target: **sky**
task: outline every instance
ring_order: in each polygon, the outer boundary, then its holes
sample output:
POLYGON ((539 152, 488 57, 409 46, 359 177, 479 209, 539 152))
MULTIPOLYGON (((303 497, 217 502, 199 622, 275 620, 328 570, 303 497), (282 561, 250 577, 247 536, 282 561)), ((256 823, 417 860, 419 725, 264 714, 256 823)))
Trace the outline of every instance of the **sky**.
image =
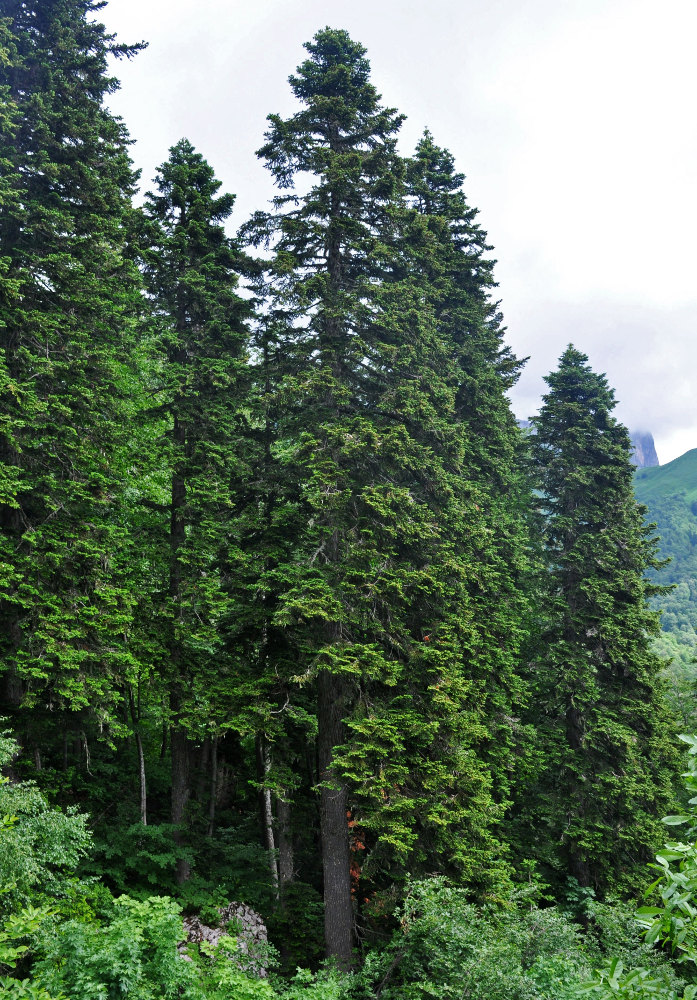
POLYGON ((519 357, 530 357, 511 399, 518 417, 535 414, 549 373, 569 341, 588 355, 593 369, 606 373, 619 401, 617 415, 633 430, 652 431, 662 465, 697 445, 697 192, 697 61, 694 57, 697 17, 696 0, 516 0, 197 0, 112 0, 99 16, 125 42, 148 41, 148 49, 115 68, 123 87, 109 99, 112 110, 123 117, 135 142, 132 154, 146 191, 170 146, 185 135, 212 164, 226 191, 236 193, 236 225, 274 196, 271 180, 254 153, 262 144, 268 113, 293 114, 295 107, 286 78, 304 58, 303 44, 325 25, 345 29, 367 48, 375 82, 386 104, 407 115, 399 148, 408 156, 426 127, 453 153, 466 178, 465 190, 492 245, 508 343, 519 357))

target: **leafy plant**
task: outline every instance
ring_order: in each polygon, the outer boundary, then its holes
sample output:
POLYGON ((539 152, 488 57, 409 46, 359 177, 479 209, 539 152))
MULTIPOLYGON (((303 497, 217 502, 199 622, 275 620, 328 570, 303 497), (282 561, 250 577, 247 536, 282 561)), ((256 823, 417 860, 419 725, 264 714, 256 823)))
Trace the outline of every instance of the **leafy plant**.
POLYGON ((169 898, 152 898, 142 901, 123 896, 115 900, 112 919, 101 922, 67 921, 42 932, 36 945, 40 956, 34 966, 34 982, 52 995, 63 993, 81 1000, 115 1000, 122 997, 131 1000, 156 1000, 184 997, 188 1000, 202 1000, 194 967, 179 954, 177 947, 183 936, 179 907, 169 898))
POLYGON ((674 990, 667 991, 665 981, 653 977, 649 971, 643 968, 625 971, 623 963, 615 957, 608 967, 599 972, 596 979, 583 984, 578 991, 580 995, 591 995, 599 1000, 638 1000, 651 997, 659 997, 663 1000, 693 1000, 697 994, 697 986, 686 986, 681 996, 674 990))

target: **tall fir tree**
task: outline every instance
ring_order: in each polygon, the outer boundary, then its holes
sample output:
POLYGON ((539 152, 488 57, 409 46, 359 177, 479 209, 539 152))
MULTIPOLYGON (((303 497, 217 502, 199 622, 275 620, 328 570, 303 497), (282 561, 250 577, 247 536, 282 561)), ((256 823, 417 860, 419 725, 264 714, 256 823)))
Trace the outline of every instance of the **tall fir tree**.
POLYGON ((529 632, 531 615, 530 484, 521 467, 522 441, 508 396, 524 365, 505 344, 502 318, 492 294, 496 286, 487 237, 477 220, 478 212, 468 203, 463 187, 464 175, 457 171, 451 153, 437 145, 426 130, 407 166, 407 201, 417 215, 407 232, 412 234, 404 257, 412 274, 420 274, 422 293, 433 309, 440 336, 453 356, 454 425, 458 428, 461 447, 457 468, 459 479, 474 496, 486 543, 473 532, 471 518, 461 524, 457 545, 462 559, 478 569, 467 595, 480 640, 468 668, 471 677, 479 676, 487 701, 484 713, 490 739, 478 751, 490 760, 498 802, 509 801, 512 771, 523 766, 530 734, 522 732, 518 717, 528 696, 519 671, 520 652, 529 632))
MULTIPOLYGON (((268 578, 275 595, 271 624, 283 630, 300 682, 315 692, 327 953, 350 964, 353 915, 348 815, 369 833, 371 867, 403 874, 409 862, 442 864, 474 884, 502 851, 493 830, 501 815, 487 752, 497 739, 490 712, 495 688, 503 695, 495 711, 500 717, 511 702, 495 671, 509 674, 520 621, 517 610, 498 613, 512 595, 507 570, 504 599, 495 572, 504 573, 504 560, 495 557, 493 486, 466 456, 475 449, 458 398, 465 383, 462 352, 433 295, 413 244, 420 241, 438 257, 437 239, 406 201, 405 166, 394 150, 400 116, 383 106, 370 80, 365 51, 344 32, 326 28, 307 45, 309 56, 290 83, 303 108, 287 121, 271 115, 267 144, 261 151, 281 188, 292 188, 296 174, 310 174, 313 186, 306 195, 282 194, 275 199, 275 213, 256 216, 248 231, 271 244, 269 322, 283 348, 269 388, 277 414, 273 451, 286 476, 285 511, 296 527, 292 547, 268 578)), ((476 358, 482 369, 493 363, 502 406, 506 360, 494 325, 492 354, 476 358)), ((483 282, 472 303, 476 337, 491 317, 483 282)), ((508 411, 500 438, 510 459, 515 431, 508 411)))
POLYGON ((128 553, 125 498, 129 468, 129 421, 136 378, 133 368, 134 325, 140 309, 140 278, 127 252, 135 177, 128 154, 128 137, 122 122, 109 113, 103 101, 118 86, 106 67, 111 56, 129 56, 136 50, 117 43, 93 17, 103 4, 85 0, 7 0, 2 4, 3 27, 11 36, 0 57, 0 86, 6 99, 0 119, 0 157, 3 167, 0 225, 3 294, 0 300, 0 455, 2 462, 0 497, 0 646, 7 703, 38 699, 77 710, 97 706, 102 719, 111 718, 122 680, 131 665, 126 639, 134 600, 127 583, 128 553))
POLYGON ((644 866, 662 840, 660 819, 668 806, 677 769, 673 722, 664 703, 660 672, 663 665, 650 646, 659 629, 658 615, 647 603, 658 588, 645 579, 646 569, 657 566, 655 537, 643 521, 646 510, 635 503, 628 431, 612 414, 616 401, 605 377, 592 372, 586 356, 570 345, 561 357, 558 369, 546 378, 549 389, 538 417, 534 419, 533 456, 539 474, 546 559, 546 607, 534 703, 534 721, 547 762, 541 788, 542 814, 534 821, 547 829, 536 841, 558 846, 545 859, 579 881, 600 891, 634 888, 645 878, 644 866))
MULTIPOLYGON (((225 234, 224 224, 233 209, 234 197, 218 193, 221 185, 207 161, 184 139, 175 145, 157 175, 157 191, 146 196, 142 240, 144 270, 153 311, 152 430, 149 453, 142 460, 147 471, 151 495, 143 498, 153 515, 145 528, 152 544, 151 579, 141 580, 141 587, 151 593, 141 609, 142 656, 152 659, 168 702, 172 772, 172 823, 182 826, 191 793, 192 746, 231 721, 238 676, 225 652, 221 623, 230 610, 226 572, 236 572, 236 533, 232 515, 236 484, 244 478, 244 407, 248 384, 247 321, 253 305, 237 293, 241 256, 234 241, 225 234)), ((180 882, 188 876, 188 864, 182 857, 177 871, 180 882)))

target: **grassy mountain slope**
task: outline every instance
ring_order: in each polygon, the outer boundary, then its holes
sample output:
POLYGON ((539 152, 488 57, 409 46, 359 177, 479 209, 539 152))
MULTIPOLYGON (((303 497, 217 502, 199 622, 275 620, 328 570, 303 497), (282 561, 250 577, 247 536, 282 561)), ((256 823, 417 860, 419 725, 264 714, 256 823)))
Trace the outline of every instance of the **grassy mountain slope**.
POLYGON ((648 506, 654 500, 660 500, 674 496, 683 496, 687 504, 697 503, 697 448, 691 450, 666 465, 637 470, 635 477, 635 492, 638 500, 648 506))
POLYGON ((666 465, 637 471, 635 478, 635 491, 638 501, 649 507, 648 520, 656 522, 661 556, 672 561, 655 576, 658 583, 675 585, 673 592, 657 597, 655 603, 662 611, 663 636, 658 640, 659 653, 674 658, 668 673, 673 696, 687 726, 697 728, 697 699, 694 694, 697 684, 697 605, 697 448, 666 465))

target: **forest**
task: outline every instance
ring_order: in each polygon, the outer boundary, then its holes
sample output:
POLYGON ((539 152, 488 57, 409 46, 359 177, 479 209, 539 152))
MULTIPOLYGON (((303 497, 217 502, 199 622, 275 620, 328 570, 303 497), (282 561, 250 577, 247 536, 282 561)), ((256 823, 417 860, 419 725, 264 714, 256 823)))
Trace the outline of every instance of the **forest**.
POLYGON ((105 0, 0 0, 0 988, 4 997, 37 1000, 377 1000, 697 997, 697 738, 684 733, 686 681, 675 698, 659 647, 661 600, 670 600, 655 532, 635 497, 628 431, 614 416, 614 390, 560 330, 560 357, 531 430, 520 430, 507 397, 524 364, 506 345, 489 242, 452 156, 427 130, 410 156, 397 148, 402 115, 376 93, 365 48, 340 28, 319 29, 289 82, 297 110, 288 119, 270 113, 259 155, 277 186, 274 201, 230 234, 234 194, 223 192, 209 161, 186 138, 174 142, 143 199, 126 124, 108 110, 120 59, 138 58, 138 49, 110 35, 98 19, 105 0))

